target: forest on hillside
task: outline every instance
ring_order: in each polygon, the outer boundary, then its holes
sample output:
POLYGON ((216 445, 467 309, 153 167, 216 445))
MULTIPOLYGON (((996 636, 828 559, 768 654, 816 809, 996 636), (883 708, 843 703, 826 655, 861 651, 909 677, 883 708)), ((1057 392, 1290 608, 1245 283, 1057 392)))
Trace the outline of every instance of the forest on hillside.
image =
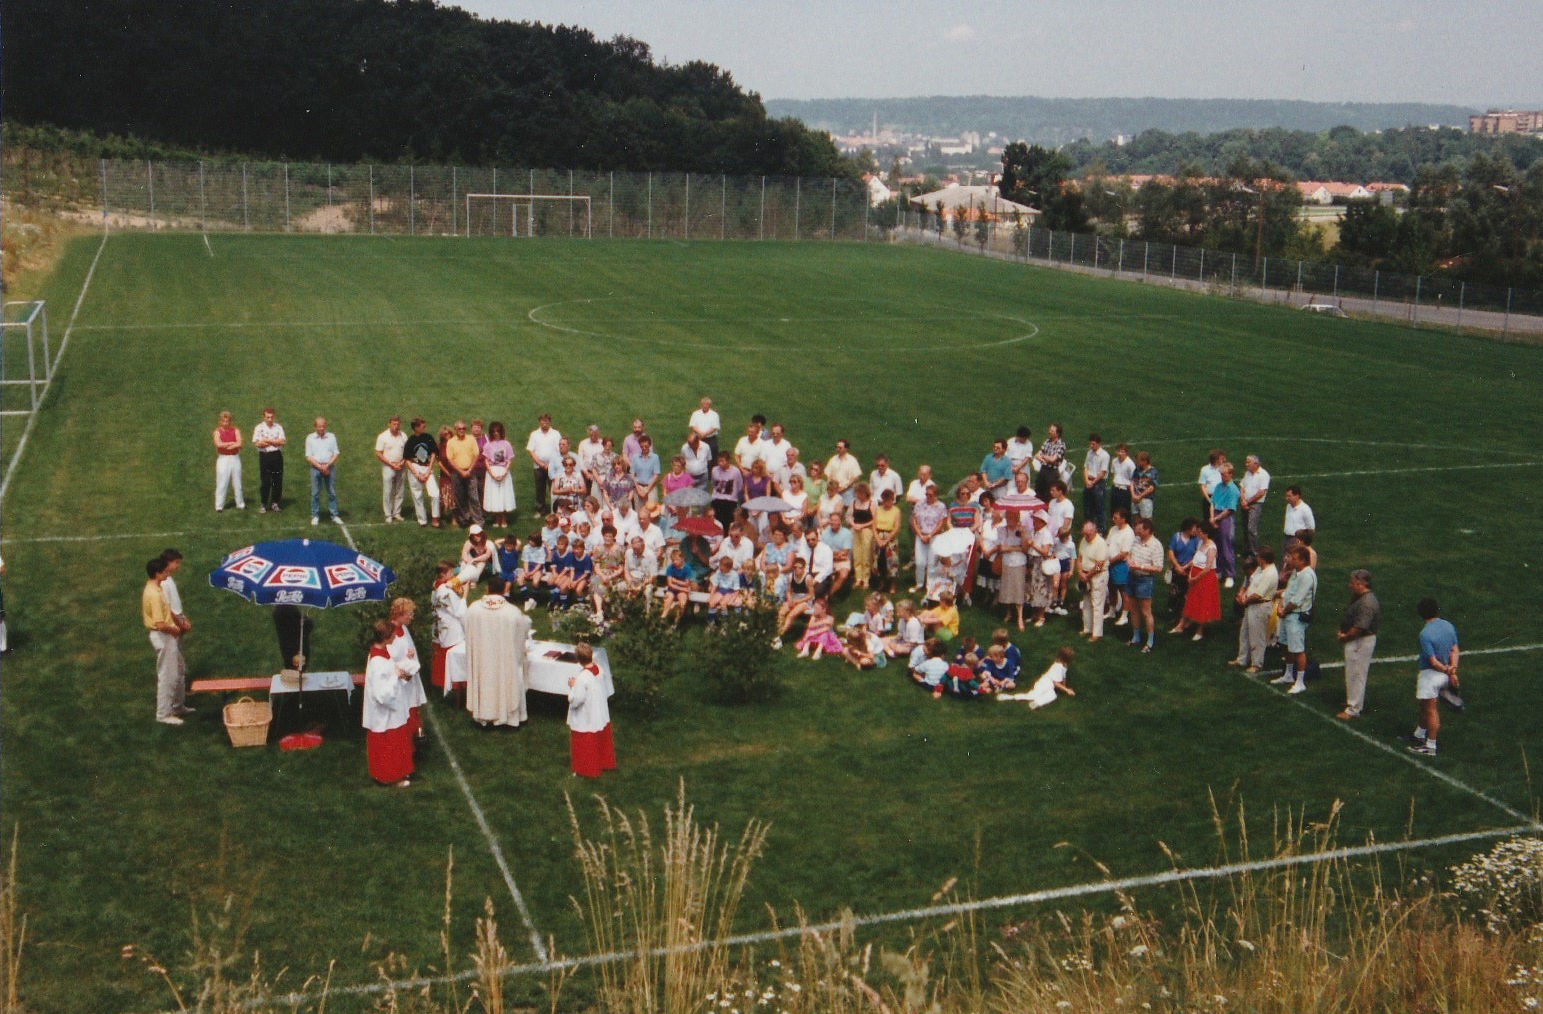
POLYGON ((257 3, 197 0, 15 0, 0 7, 5 56, 1 70, 7 122, 130 136, 164 145, 280 159, 335 161, 426 161, 606 169, 852 176, 858 169, 839 155, 827 136, 791 119, 769 117, 758 96, 740 87, 728 71, 702 61, 669 66, 654 59, 647 45, 625 36, 603 41, 582 28, 485 19, 429 0, 263 0, 257 3))

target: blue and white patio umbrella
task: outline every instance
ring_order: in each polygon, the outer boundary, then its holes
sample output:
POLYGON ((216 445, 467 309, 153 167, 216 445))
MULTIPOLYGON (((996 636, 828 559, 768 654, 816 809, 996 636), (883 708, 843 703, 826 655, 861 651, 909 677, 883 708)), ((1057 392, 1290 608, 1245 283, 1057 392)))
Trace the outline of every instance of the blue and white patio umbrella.
POLYGON ((383 600, 396 576, 391 568, 350 548, 323 541, 302 539, 256 543, 230 553, 209 576, 210 586, 231 591, 259 605, 290 605, 319 608, 383 600))

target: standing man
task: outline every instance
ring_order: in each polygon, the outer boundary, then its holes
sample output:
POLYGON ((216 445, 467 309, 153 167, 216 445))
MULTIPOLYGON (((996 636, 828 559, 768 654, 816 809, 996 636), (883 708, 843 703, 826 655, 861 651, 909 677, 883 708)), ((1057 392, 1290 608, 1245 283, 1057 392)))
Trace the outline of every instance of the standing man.
POLYGON ((262 411, 262 418, 254 429, 252 442, 258 454, 260 490, 259 514, 268 511, 278 512, 281 508, 283 477, 283 448, 286 442, 284 428, 275 421, 275 409, 266 406, 262 411))
POLYGON ((1278 590, 1279 578, 1273 551, 1261 546, 1255 557, 1255 566, 1244 587, 1235 595, 1235 601, 1244 609, 1240 626, 1238 655, 1229 665, 1246 667, 1244 671, 1251 674, 1258 672, 1263 663, 1268 640, 1268 620, 1274 598, 1278 590))
POLYGON ((998 439, 993 442, 991 452, 983 458, 978 470, 984 478, 984 490, 995 494, 1006 489, 1013 474, 1012 460, 1007 456, 1007 444, 1005 440, 998 439))
POLYGON ((763 459, 766 464, 766 470, 770 473, 785 463, 790 450, 798 450, 786 439, 784 427, 780 422, 770 425, 770 437, 763 443, 763 459))
POLYGON ((321 493, 325 487, 328 506, 332 521, 341 524, 335 487, 335 464, 339 454, 338 443, 334 434, 328 432, 326 417, 316 417, 313 432, 307 435, 305 443, 305 455, 310 468, 311 512, 311 525, 319 524, 321 493))
POLYGON ((875 466, 869 477, 870 494, 875 502, 881 499, 883 492, 887 489, 891 491, 896 501, 901 501, 905 490, 904 481, 899 473, 890 468, 888 455, 880 453, 875 458, 875 466))
POLYGON ((1122 442, 1117 445, 1114 457, 1109 466, 1112 486, 1110 505, 1111 511, 1123 510, 1127 519, 1134 518, 1132 490, 1136 472, 1136 462, 1131 458, 1127 443, 1122 442))
POLYGON ((863 477, 860 462, 850 453, 848 442, 844 439, 836 441, 835 453, 826 464, 825 471, 828 493, 839 493, 849 508, 855 496, 852 486, 863 477))
POLYGON ((1241 502, 1240 509, 1245 519, 1244 544, 1247 552, 1256 553, 1260 547, 1259 534, 1259 525, 1270 484, 1270 475, 1263 467, 1257 455, 1250 454, 1245 457, 1245 474, 1241 481, 1241 502))
POLYGON ((1316 522, 1314 514, 1310 506, 1303 500, 1300 488, 1294 484, 1287 487, 1284 494, 1286 505, 1285 517, 1283 527, 1283 552, 1295 542, 1303 532, 1316 532, 1316 522))
POLYGON ((1131 491, 1132 500, 1137 516, 1152 520, 1155 513, 1155 499, 1160 479, 1159 471, 1151 462, 1150 453, 1144 450, 1137 453, 1135 457, 1136 466, 1131 491))
POLYGON ((395 414, 389 418, 387 429, 378 435, 375 445, 375 455, 382 465, 382 497, 384 520, 389 523, 402 521, 401 510, 407 478, 404 453, 407 435, 402 432, 400 416, 395 414))
POLYGON ((215 512, 223 512, 227 492, 233 491, 236 509, 245 510, 245 504, 241 471, 240 453, 242 446, 242 436, 240 430, 234 425, 230 411, 222 411, 218 418, 218 425, 213 432, 212 441, 217 453, 216 462, 215 512))
POLYGON ((493 574, 488 580, 485 595, 466 608, 464 621, 467 671, 466 705, 474 720, 483 725, 518 726, 527 719, 527 681, 528 671, 527 644, 532 628, 531 620, 505 597, 506 587, 501 575, 493 574))
POLYGON ((1288 694, 1305 693, 1305 677, 1307 658, 1305 639, 1316 596, 1317 582, 1316 572, 1309 564, 1308 550, 1299 544, 1291 548, 1290 555, 1294 568, 1279 602, 1278 613, 1280 619, 1278 635, 1284 643, 1288 659, 1287 667, 1283 675, 1270 682, 1276 684, 1291 684, 1288 694))
POLYGON ((1419 703, 1421 718, 1411 738, 1410 753, 1427 756, 1436 756, 1440 721, 1438 699, 1444 689, 1456 690, 1458 686, 1459 645, 1457 632, 1450 622, 1440 618, 1436 599, 1426 597, 1417 604, 1417 613, 1425 622, 1419 636, 1419 667, 1416 698, 1419 703))
POLYGON ((560 449, 561 433, 553 428, 550 414, 544 413, 538 417, 538 426, 529 434, 526 450, 532 462, 537 509, 542 515, 551 510, 549 495, 552 459, 561 453, 560 449))
POLYGON ((679 454, 685 459, 687 472, 692 478, 693 484, 697 489, 708 490, 710 481, 709 474, 716 455, 697 429, 691 428, 679 454))
POLYGON ((644 433, 639 439, 639 453, 634 456, 629 463, 635 486, 640 517, 652 517, 659 504, 659 488, 661 469, 660 458, 653 450, 651 437, 644 433))
POLYGON ((734 450, 734 460, 743 475, 748 475, 755 461, 760 460, 764 461, 765 440, 762 435, 766 417, 756 413, 747 426, 746 434, 737 441, 734 450))
POLYGON ((481 484, 477 482, 474 473, 475 465, 480 459, 480 450, 474 437, 468 434, 465 421, 457 420, 453 428, 453 434, 446 443, 445 456, 452 474, 447 478, 452 484, 456 515, 455 522, 463 527, 482 523, 481 499, 481 484))
POLYGON ((1035 449, 1030 428, 1026 426, 1020 426, 1017 430, 1015 436, 1007 441, 1006 452, 1014 473, 1024 473, 1032 480, 1032 469, 1035 449))
POLYGON ((437 445, 433 437, 426 432, 426 421, 420 417, 411 420, 411 435, 406 439, 403 450, 408 487, 413 503, 416 519, 420 527, 428 525, 431 516, 434 529, 440 527, 440 494, 434 471, 434 465, 438 455, 437 445), (426 514, 423 500, 426 495, 428 500, 428 510, 426 514))
POLYGON ((169 725, 182 725, 184 716, 193 712, 183 704, 185 690, 185 664, 182 656, 180 642, 182 631, 168 605, 161 586, 168 575, 168 564, 164 557, 155 557, 146 564, 147 581, 142 592, 142 620, 157 658, 156 722, 169 725))
POLYGON ((707 444, 709 461, 715 461, 718 454, 718 439, 721 427, 720 415, 712 408, 713 403, 710 398, 704 397, 700 400, 698 409, 692 413, 688 424, 691 431, 697 434, 702 443, 707 444))
POLYGON ((1369 669, 1375 649, 1380 620, 1380 603, 1371 590, 1371 576, 1366 569, 1357 569, 1349 575, 1349 588, 1353 597, 1345 612, 1337 637, 1344 647, 1346 695, 1346 706, 1336 717, 1343 720, 1350 720, 1360 715, 1363 709, 1369 669))
POLYGON ((1107 492, 1106 481, 1110 466, 1110 454, 1102 448, 1099 434, 1091 433, 1088 440, 1088 450, 1085 457, 1083 502, 1085 519, 1094 523, 1101 534, 1107 526, 1105 512, 1107 492))
POLYGON ((1077 557, 1077 576, 1083 590, 1081 608, 1083 625, 1081 633, 1094 643, 1102 639, 1108 588, 1109 547, 1093 520, 1087 519, 1082 528, 1082 538, 1077 557))
MULTIPOLYGON (((599 473, 599 463, 604 453, 604 444, 598 425, 591 424, 587 427, 585 439, 581 440, 576 451, 576 462, 580 473, 585 476, 588 484, 586 489, 590 495, 599 495, 598 485, 604 476, 599 473)), ((603 466, 609 472, 609 461, 603 466)))
POLYGON ((1206 517, 1209 511, 1212 492, 1220 481, 1220 466, 1226 459, 1225 453, 1219 449, 1214 449, 1208 452, 1208 463, 1201 467, 1198 478, 1198 483, 1201 495, 1201 516, 1206 517))

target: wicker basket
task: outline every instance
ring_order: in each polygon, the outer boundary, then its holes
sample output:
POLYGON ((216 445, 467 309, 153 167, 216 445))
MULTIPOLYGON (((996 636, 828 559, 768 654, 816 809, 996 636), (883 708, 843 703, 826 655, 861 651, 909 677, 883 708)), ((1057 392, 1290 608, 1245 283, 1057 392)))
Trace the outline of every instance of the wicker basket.
POLYGON ((266 744, 269 729, 272 719, 272 710, 270 702, 254 700, 250 697, 243 697, 227 705, 223 709, 224 724, 233 747, 260 747, 266 744))

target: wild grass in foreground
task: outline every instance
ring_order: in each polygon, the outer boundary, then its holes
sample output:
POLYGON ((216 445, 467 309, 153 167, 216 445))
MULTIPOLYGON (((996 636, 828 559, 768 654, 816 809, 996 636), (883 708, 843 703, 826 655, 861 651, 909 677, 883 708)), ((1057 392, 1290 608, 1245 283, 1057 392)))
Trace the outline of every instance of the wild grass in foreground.
MULTIPOLYGON (((622 1014, 1028 1014, 1235 1011, 1277 1014, 1532 1010, 1543 1004, 1543 847, 1533 839, 1507 840, 1453 868, 1450 892, 1425 878, 1401 884, 1379 867, 1340 859, 1231 876, 1215 892, 1184 885, 1166 917, 1121 892, 1113 911, 1054 911, 997 926, 973 910, 915 927, 903 943, 867 941, 853 922, 801 931, 765 949, 723 943, 766 842, 767 825, 752 820, 736 838, 700 822, 682 787, 660 818, 622 813, 599 798, 591 821, 568 801, 575 856, 585 887, 574 901, 599 964, 553 959, 540 1007, 622 1014)), ((490 899, 477 923, 474 950, 461 972, 450 942, 454 855, 446 859, 443 967, 422 971, 393 956, 380 963, 372 990, 332 990, 332 967, 292 987, 286 969, 271 973, 243 945, 244 902, 233 893, 193 919, 188 952, 176 970, 126 947, 124 957, 163 981, 175 1011, 195 1014, 280 1010, 324 1014, 328 1009, 460 1014, 536 1009, 529 1000, 511 1001, 510 963, 490 899)), ((26 919, 16 909, 15 843, 0 888, 0 993, 6 1014, 27 1010, 18 993, 26 919)), ((1290 814, 1271 843, 1270 856, 1313 855, 1334 848, 1336 813, 1319 823, 1290 814)), ((1241 811, 1233 825, 1217 817, 1217 832, 1243 861, 1251 855, 1241 811)), ((931 902, 968 900, 951 879, 931 902)))

